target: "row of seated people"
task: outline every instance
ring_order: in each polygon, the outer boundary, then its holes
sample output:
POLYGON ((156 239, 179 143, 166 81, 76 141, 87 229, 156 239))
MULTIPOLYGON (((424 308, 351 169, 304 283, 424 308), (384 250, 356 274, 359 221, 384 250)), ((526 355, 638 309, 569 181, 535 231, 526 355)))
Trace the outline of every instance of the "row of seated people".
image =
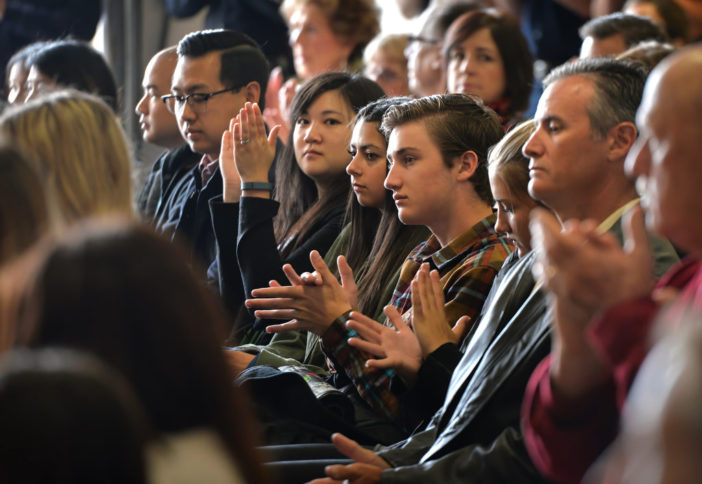
MULTIPOLYGON (((257 101, 267 72, 257 48, 245 37, 227 32, 193 33, 182 42, 173 80, 173 93, 163 100, 176 117, 192 151, 204 154, 199 166, 189 174, 206 189, 219 173, 221 190, 212 197, 186 190, 197 211, 189 219, 181 206, 174 232, 188 223, 211 231, 221 292, 237 316, 237 336, 261 342, 267 332, 306 331, 285 337, 279 357, 301 360, 286 351, 311 357, 315 368, 331 374, 332 388, 345 388, 353 410, 330 421, 309 420, 303 412, 281 414, 281 407, 300 393, 286 392, 277 372, 247 378, 257 398, 266 399, 267 442, 276 444, 281 433, 297 433, 291 441, 299 441, 300 421, 306 432, 327 438, 332 431, 349 429, 363 443, 392 443, 415 429, 427 429, 414 435, 415 451, 382 461, 411 468, 414 460, 435 463, 437 472, 453 473, 458 461, 470 475, 470 459, 457 451, 475 452, 475 466, 490 461, 476 445, 485 445, 506 431, 506 448, 512 447, 526 475, 537 477, 523 451, 516 421, 523 385, 508 389, 518 397, 501 400, 500 418, 487 418, 487 437, 470 436, 450 426, 478 412, 462 401, 464 388, 450 386, 471 349, 482 354, 507 322, 477 316, 490 307, 482 305, 513 244, 495 233, 491 206, 495 195, 504 230, 528 252, 525 230, 506 225, 517 201, 510 192, 489 177, 486 152, 504 136, 501 119, 479 102, 460 93, 411 100, 381 101, 365 108, 356 122, 356 112, 383 93, 371 80, 333 72, 308 81, 293 99, 292 129, 285 148, 279 145, 277 125, 268 133, 257 101), (344 172, 350 156, 342 154, 350 143, 353 158, 348 170, 354 183, 354 196, 349 198, 349 214, 358 213, 337 242, 350 257, 335 260, 341 284, 322 262, 320 254, 305 246, 317 231, 329 248, 340 230, 349 186, 344 172), (244 82, 240 88, 227 89, 221 76, 233 74, 224 65, 233 59, 261 80, 244 82), (398 331, 386 329, 359 314, 361 300, 377 315, 379 308, 391 301, 388 320, 398 331), (422 226, 431 237, 409 253, 397 254, 397 241, 410 245, 423 239, 422 231, 401 233, 396 217, 404 224, 422 226), (423 325, 412 298, 424 292, 433 295, 418 305, 436 308, 423 325), (240 108, 231 123, 225 112, 232 107, 211 99, 213 94, 234 97, 240 108), (240 324, 247 314, 240 305, 248 295, 256 296, 245 307, 258 310, 256 326, 240 324), (355 287, 353 272, 375 281, 378 285, 355 287), (282 206, 271 200, 271 170, 275 166, 276 196, 282 206), (385 206, 386 188, 392 192, 395 212, 385 206), (290 267, 280 265, 298 248, 298 258, 290 267), (222 53, 222 45, 236 36, 239 44, 222 53), (223 120, 230 127, 218 133, 210 128, 223 120), (290 324, 270 325, 274 319, 294 319, 290 324), (308 188, 311 194, 307 200, 295 199, 308 188), (346 184, 343 198, 333 190, 346 184), (373 166, 375 178, 362 178, 373 166), (380 270, 374 263, 395 263, 380 270), (362 254, 356 262, 351 256, 356 249, 362 254), (497 333, 484 329, 497 323, 497 333), (275 217, 276 210, 290 217, 275 217), (286 278, 291 286, 278 286, 286 278)), ((624 174, 623 161, 638 134, 632 122, 645 80, 640 66, 608 59, 600 61, 582 61, 555 71, 548 80, 534 124, 535 132, 515 143, 512 137, 526 128, 510 130, 503 141, 515 144, 510 159, 493 159, 495 166, 517 158, 522 150, 532 161, 531 171, 522 164, 521 190, 551 209, 559 221, 591 219, 605 232, 637 198, 632 181, 624 174), (605 105, 622 107, 613 119, 590 108, 605 97, 605 105), (571 128, 576 135, 559 148, 558 138, 571 128)), ((69 104, 100 110, 104 105, 88 95, 57 93, 5 113, 8 121, 69 104)), ((52 150, 34 154, 31 141, 27 149, 54 197, 72 198, 75 181, 60 178, 52 150)), ((105 134, 77 130, 79 119, 49 124, 49 144, 76 135, 80 145, 104 143, 105 134)), ((225 353, 237 373, 244 367, 269 366, 258 359, 270 346, 259 344, 225 353)), ((656 240, 656 275, 662 273, 676 256, 670 245, 656 240)), ((541 263, 543 281, 551 291, 558 288, 555 264, 541 263)), ((106 180, 96 180, 87 198, 99 199, 106 180)), ((518 374, 523 384, 536 363, 529 358, 518 374)), ((479 478, 488 482, 491 471, 504 472, 504 457, 479 478)), ((342 438, 336 441, 346 452, 357 455, 361 450, 342 438)), ((115 119, 100 112, 102 131, 116 124, 115 119)), ((427 466, 406 470, 407 480, 417 479, 427 466)), ((98 164, 109 158, 101 152, 91 158, 98 164)), ((549 349, 539 346, 532 356, 544 356, 549 349)), ((117 126, 117 144, 127 145, 117 126)), ((72 152, 67 158, 68 169, 78 155, 72 152)), ((119 211, 109 204, 100 214, 119 211)), ((505 357, 500 344, 495 358, 505 357)))

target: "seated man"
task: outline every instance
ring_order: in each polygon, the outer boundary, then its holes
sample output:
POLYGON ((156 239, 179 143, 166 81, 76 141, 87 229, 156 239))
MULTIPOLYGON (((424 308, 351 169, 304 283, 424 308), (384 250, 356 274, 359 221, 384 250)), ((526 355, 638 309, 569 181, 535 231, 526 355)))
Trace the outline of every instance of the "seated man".
POLYGON ((137 207, 140 214, 144 219, 156 221, 165 210, 164 202, 201 157, 192 152, 181 136, 175 116, 168 109, 161 99, 162 96, 170 93, 171 80, 177 61, 176 47, 170 47, 157 53, 149 62, 144 73, 144 78, 142 83, 143 95, 136 106, 135 111, 139 119, 143 140, 168 149, 155 162, 147 179, 137 199, 137 207))
POLYGON ((589 232, 588 228, 573 224, 562 234, 540 218, 534 224, 542 234, 545 248, 542 259, 547 284, 554 296, 554 343, 551 355, 537 367, 530 379, 522 412, 527 447, 534 462, 544 475, 560 482, 579 482, 587 468, 613 439, 618 428, 620 410, 625 401, 630 384, 647 352, 651 322, 658 315, 669 324, 677 324, 688 305, 702 310, 702 276, 699 260, 702 255, 702 226, 698 218, 702 205, 698 193, 702 178, 699 166, 702 94, 698 88, 702 78, 702 47, 693 47, 680 51, 665 60, 651 73, 637 117, 641 133, 625 164, 628 172, 646 182, 643 197, 647 224, 658 233, 667 237, 692 256, 661 279, 652 293, 653 279, 648 270, 647 249, 641 226, 631 232, 626 252, 589 232), (662 306, 679 292, 669 309, 662 306))
POLYGON ((650 19, 629 14, 616 13, 595 18, 584 24, 579 31, 582 41, 580 53, 580 59, 584 58, 619 54, 641 42, 652 40, 660 42, 667 42, 668 38, 659 25, 650 19))
MULTIPOLYGON (((180 41, 177 52, 178 58, 171 84, 171 94, 162 98, 171 112, 175 114, 181 134, 192 151, 201 155, 201 160, 184 178, 180 187, 169 195, 167 200, 160 200, 167 206, 158 223, 159 229, 168 235, 184 239, 191 249, 192 261, 207 269, 216 259, 215 235, 211 224, 209 200, 222 195, 222 179, 218 164, 222 135, 229 126, 230 119, 237 115, 246 102, 263 102, 262 95, 265 90, 269 72, 268 63, 256 43, 246 35, 226 30, 210 30, 190 33, 180 41)), ((215 278, 216 271, 210 271, 210 278, 215 278)))

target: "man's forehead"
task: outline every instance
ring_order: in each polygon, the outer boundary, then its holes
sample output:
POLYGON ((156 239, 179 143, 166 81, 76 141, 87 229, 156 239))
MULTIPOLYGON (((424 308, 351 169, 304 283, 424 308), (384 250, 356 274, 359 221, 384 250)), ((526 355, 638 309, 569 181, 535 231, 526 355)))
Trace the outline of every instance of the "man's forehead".
POLYGON ((550 84, 544 91, 538 103, 535 118, 538 119, 549 116, 555 116, 564 117, 581 113, 585 113, 593 92, 593 88, 592 81, 582 76, 574 75, 556 81, 550 84))
POLYGON ((220 76, 220 58, 218 52, 212 52, 203 56, 195 57, 191 57, 179 56, 173 75, 172 85, 181 89, 186 90, 194 86, 204 85, 210 87, 218 87, 221 85, 220 76))

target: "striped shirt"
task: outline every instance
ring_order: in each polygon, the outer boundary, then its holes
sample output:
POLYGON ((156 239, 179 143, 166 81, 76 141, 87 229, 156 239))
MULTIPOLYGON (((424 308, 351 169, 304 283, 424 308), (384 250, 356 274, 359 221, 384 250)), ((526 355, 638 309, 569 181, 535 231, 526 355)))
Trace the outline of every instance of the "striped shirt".
MULTIPOLYGON (((485 218, 442 248, 438 240, 433 235, 410 253, 402 267, 399 279, 390 303, 396 306, 406 321, 411 321, 411 282, 423 262, 430 263, 430 268, 438 270, 445 300, 447 323, 451 326, 463 315, 474 317, 478 315, 496 274, 513 248, 507 239, 498 236, 494 229, 495 215, 485 218)), ((393 369, 383 370, 365 367, 365 362, 371 355, 346 344, 349 338, 358 334, 335 321, 322 337, 323 348, 337 371, 343 369, 365 401, 388 418, 395 420, 399 409, 398 398, 390 391, 390 381, 396 374, 393 369)), ((386 320, 384 324, 391 324, 386 320)))

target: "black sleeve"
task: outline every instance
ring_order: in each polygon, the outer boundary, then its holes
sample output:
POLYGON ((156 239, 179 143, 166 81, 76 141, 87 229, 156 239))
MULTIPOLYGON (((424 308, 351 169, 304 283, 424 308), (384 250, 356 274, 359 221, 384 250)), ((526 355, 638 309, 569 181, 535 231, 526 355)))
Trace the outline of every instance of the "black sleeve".
POLYGON ((216 258, 217 276, 220 294, 226 306, 232 315, 236 316, 244 301, 244 291, 236 253, 236 243, 238 231, 239 203, 224 203, 221 196, 209 201, 211 221, 216 241, 216 258))
POLYGON ((383 471, 380 483, 410 483, 423 482, 491 484, 518 483, 547 483, 548 481, 541 476, 531 462, 525 449, 521 432, 513 427, 508 427, 492 442, 486 445, 469 445, 436 459, 413 465, 397 467, 383 471))
POLYGON ((458 346, 452 343, 445 343, 426 357, 420 368, 413 388, 407 389, 402 385, 393 383, 393 389, 399 396, 403 419, 407 425, 413 427, 422 422, 427 422, 442 406, 447 393, 452 374, 463 356, 458 346))
MULTIPOLYGON (((273 218, 277 213, 279 205, 277 201, 254 197, 242 197, 240 201, 239 216, 239 229, 236 252, 246 297, 250 297, 251 291, 256 288, 267 287, 270 280, 275 280, 284 285, 288 282, 282 270, 283 263, 290 263, 298 273, 313 270, 308 256, 311 250, 318 250, 323 257, 340 232, 343 210, 333 210, 308 232, 303 243, 283 261, 278 251, 273 228, 273 218)), ((256 330, 262 330, 273 321, 256 321, 256 330)))

